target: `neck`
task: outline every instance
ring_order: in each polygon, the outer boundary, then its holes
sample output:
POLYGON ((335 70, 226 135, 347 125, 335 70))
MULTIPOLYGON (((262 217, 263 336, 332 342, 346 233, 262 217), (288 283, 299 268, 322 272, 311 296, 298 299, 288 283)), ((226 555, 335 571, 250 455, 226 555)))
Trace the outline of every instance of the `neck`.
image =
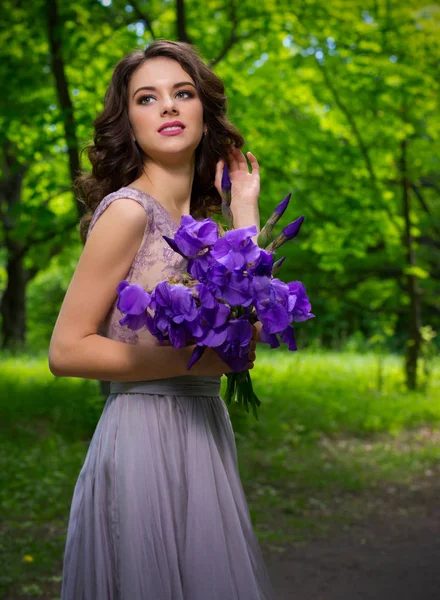
POLYGON ((180 218, 181 215, 190 213, 190 205, 191 193, 194 176, 194 162, 188 162, 183 164, 169 165, 164 165, 157 162, 150 161, 145 165, 143 173, 132 185, 146 192, 158 201, 171 213, 180 218))

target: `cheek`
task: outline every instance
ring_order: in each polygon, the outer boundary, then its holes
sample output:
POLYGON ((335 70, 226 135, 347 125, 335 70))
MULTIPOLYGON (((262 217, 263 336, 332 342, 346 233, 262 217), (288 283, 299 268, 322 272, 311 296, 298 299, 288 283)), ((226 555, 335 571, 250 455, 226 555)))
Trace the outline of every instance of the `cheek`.
POLYGON ((143 131, 148 131, 148 127, 150 126, 150 118, 147 111, 138 110, 135 108, 129 112, 129 119, 133 129, 139 134, 142 134, 143 131))
POLYGON ((200 103, 199 105, 194 106, 193 111, 193 119, 200 122, 201 123, 203 123, 203 107, 200 103))

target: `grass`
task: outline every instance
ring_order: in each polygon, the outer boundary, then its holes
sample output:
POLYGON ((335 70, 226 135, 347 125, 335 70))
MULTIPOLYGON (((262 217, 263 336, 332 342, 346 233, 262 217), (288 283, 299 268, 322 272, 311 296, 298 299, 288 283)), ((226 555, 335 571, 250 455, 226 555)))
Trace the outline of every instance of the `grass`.
MULTIPOLYGON (((405 484, 439 462, 440 390, 440 360, 435 365, 427 392, 406 392, 400 358, 392 356, 385 357, 383 389, 377 390, 377 362, 373 355, 270 351, 259 349, 257 363, 252 375, 255 390, 260 398, 259 421, 233 406, 229 407, 235 430, 242 478, 252 518, 260 540, 275 547, 286 542, 305 539, 311 533, 324 531, 336 523, 350 520, 359 509, 359 497, 386 482, 405 484)), ((49 374, 46 357, 33 358, 23 356, 2 361, 0 376, 0 560, 0 597, 17 600, 23 598, 58 598, 68 514, 74 485, 86 453, 88 443, 104 403, 96 382, 77 379, 58 379, 49 374)))
POLYGON ((53 598, 59 591, 67 518, 74 484, 86 452, 86 444, 81 442, 69 442, 60 436, 53 435, 31 443, 17 438, 2 440, 0 447, 0 544, 0 563, 4 564, 0 570, 0 598, 42 597, 42 591, 54 590, 53 598))

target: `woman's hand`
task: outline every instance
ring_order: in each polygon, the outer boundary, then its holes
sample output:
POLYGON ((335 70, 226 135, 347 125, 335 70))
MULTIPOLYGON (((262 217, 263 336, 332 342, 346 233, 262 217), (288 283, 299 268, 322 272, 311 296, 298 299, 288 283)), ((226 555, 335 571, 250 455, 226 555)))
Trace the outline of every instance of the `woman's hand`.
POLYGON ((255 339, 256 343, 262 343, 260 333, 263 326, 261 322, 260 321, 256 321, 254 325, 254 326, 256 329, 255 339))
MULTIPOLYGON (((260 178, 259 165, 255 156, 250 152, 247 153, 252 169, 250 173, 247 161, 243 153, 235 147, 231 147, 227 160, 229 175, 231 182, 231 210, 233 211, 234 207, 244 206, 257 208, 260 191, 260 178)), ((225 161, 222 159, 217 162, 216 169, 215 186, 220 195, 222 194, 221 183, 225 161)))
MULTIPOLYGON (((258 161, 251 152, 247 152, 252 168, 252 172, 249 172, 248 164, 246 159, 242 152, 235 147, 231 147, 228 157, 228 169, 231 182, 231 200, 230 207, 233 219, 233 227, 236 229, 245 227, 256 226, 257 230, 257 234, 251 239, 256 244, 260 230, 260 218, 258 206, 258 202, 260 190, 260 178, 258 161)), ((215 186, 221 196, 222 195, 221 184, 225 161, 221 159, 217 163, 215 181, 215 186)))
MULTIPOLYGON (((208 347, 202 356, 193 366, 188 372, 189 375, 217 376, 233 372, 233 370, 222 360, 214 349, 208 347)), ((250 341, 250 348, 248 356, 248 362, 246 370, 254 369, 254 362, 256 358, 256 344, 258 340, 258 327, 254 324, 252 327, 252 337, 250 341)), ((189 346, 190 352, 191 354, 194 346, 189 346)))

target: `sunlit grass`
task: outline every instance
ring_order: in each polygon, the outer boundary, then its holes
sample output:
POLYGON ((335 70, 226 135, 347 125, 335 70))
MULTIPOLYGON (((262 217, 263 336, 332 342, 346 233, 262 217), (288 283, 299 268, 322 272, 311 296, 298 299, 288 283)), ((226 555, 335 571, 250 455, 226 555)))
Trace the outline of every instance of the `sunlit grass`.
POLYGON ((286 436, 286 431, 279 434, 281 425, 298 432, 344 432, 348 434, 363 435, 380 432, 396 433, 402 429, 428 423, 435 424, 440 423, 440 404, 437 400, 440 396, 440 360, 436 362, 427 393, 406 391, 401 357, 387 356, 384 360, 382 390, 378 390, 378 369, 377 358, 373 355, 358 355, 350 353, 319 353, 271 351, 259 351, 256 366, 252 371, 253 387, 261 401, 258 424, 250 414, 249 423, 251 428, 259 432, 260 439, 264 438, 263 433, 269 435, 271 440, 286 436))
MULTIPOLYGON (((254 388, 260 398, 259 421, 236 406, 229 406, 236 435, 241 476, 259 539, 273 544, 300 539, 343 519, 350 519, 350 509, 344 499, 371 490, 384 481, 405 483, 439 462, 440 388, 440 360, 435 363, 427 392, 406 392, 401 358, 389 355, 383 360, 382 389, 378 391, 378 362, 374 355, 271 351, 259 348, 256 365, 252 372, 254 388), (424 427, 428 434, 420 436, 416 430, 424 427), (339 500, 345 505, 339 511, 339 500)), ((56 378, 49 372, 46 355, 35 358, 24 356, 2 360, 0 368, 0 537, 0 560, 5 566, 0 573, 0 595, 56 597, 59 590, 62 557, 69 509, 74 485, 86 453, 88 443, 104 404, 97 382, 78 379, 56 378)))
POLYGON ((19 358, 10 358, 3 361, 0 368, 0 427, 7 432, 9 437, 41 437, 52 432, 62 434, 66 439, 77 440, 91 435, 104 404, 97 382, 75 378, 55 378, 49 370, 47 360, 24 356, 19 358))

